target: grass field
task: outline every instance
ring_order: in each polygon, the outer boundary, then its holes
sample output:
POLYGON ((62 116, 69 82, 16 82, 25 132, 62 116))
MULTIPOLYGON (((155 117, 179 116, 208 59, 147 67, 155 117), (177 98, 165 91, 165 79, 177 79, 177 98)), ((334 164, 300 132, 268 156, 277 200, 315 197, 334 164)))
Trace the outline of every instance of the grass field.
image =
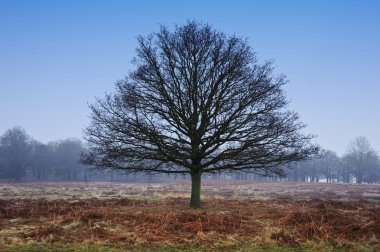
POLYGON ((187 181, 162 184, 93 183, 0 183, 0 251, 179 251, 380 251, 380 185, 363 185, 308 183, 273 183, 238 181, 206 181, 202 183, 203 207, 199 210, 188 209, 190 185, 187 181))

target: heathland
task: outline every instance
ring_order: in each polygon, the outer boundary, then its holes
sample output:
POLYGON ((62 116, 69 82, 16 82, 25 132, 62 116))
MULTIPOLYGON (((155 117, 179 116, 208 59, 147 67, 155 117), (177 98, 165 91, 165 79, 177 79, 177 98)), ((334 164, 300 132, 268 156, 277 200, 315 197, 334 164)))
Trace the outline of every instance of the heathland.
POLYGON ((380 185, 368 185, 307 183, 262 182, 221 180, 221 181, 204 180, 202 187, 202 208, 195 210, 188 208, 190 183, 186 181, 156 184, 110 183, 97 182, 85 183, 0 183, 0 251, 177 251, 346 251, 380 251, 380 185))

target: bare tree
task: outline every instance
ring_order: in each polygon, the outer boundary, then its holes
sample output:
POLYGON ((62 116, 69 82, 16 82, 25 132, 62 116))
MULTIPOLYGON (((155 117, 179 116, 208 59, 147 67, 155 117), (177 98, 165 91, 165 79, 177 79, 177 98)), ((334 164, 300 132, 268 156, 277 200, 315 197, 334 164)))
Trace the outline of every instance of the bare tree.
POLYGON ((319 168, 320 172, 325 178, 327 183, 331 183, 335 180, 333 179, 338 179, 338 173, 340 162, 339 158, 336 154, 336 153, 330 150, 322 150, 320 151, 321 155, 321 158, 318 163, 319 168))
POLYGON ((136 68, 130 73, 129 77, 116 83, 116 93, 101 99, 91 106, 91 123, 85 132, 89 147, 89 151, 82 159, 85 163, 97 166, 124 170, 130 172, 191 174, 192 184, 190 206, 196 208, 200 207, 201 174, 223 171, 250 171, 261 175, 280 174, 284 172, 278 167, 285 163, 300 160, 316 152, 317 148, 310 143, 311 136, 305 136, 298 132, 305 126, 298 121, 297 114, 286 110, 287 101, 281 87, 286 83, 285 76, 275 76, 272 62, 260 63, 246 41, 235 36, 228 36, 207 25, 189 21, 185 26, 176 26, 173 32, 162 26, 160 32, 138 38, 137 56, 133 62, 136 68))
POLYGON ((9 178, 14 179, 19 182, 25 173, 27 168, 31 162, 31 138, 26 134, 25 130, 20 127, 15 127, 8 130, 0 137, 0 153, 2 157, 1 160, 3 160, 0 171, 4 178, 9 178))
POLYGON ((82 142, 78 139, 72 138, 73 139, 68 138, 70 139, 62 140, 50 143, 50 146, 52 150, 52 158, 53 156, 52 163, 53 163, 55 176, 67 181, 78 180, 78 175, 82 172, 86 172, 86 168, 79 161, 80 155, 83 150, 82 142))
POLYGON ((31 143, 32 154, 31 169, 33 177, 34 178, 40 180, 46 180, 48 175, 52 173, 53 162, 52 155, 52 151, 49 145, 46 145, 42 143, 35 140, 31 143))
POLYGON ((377 153, 373 150, 367 138, 363 136, 359 136, 354 139, 350 144, 348 149, 348 153, 346 154, 345 158, 351 162, 347 165, 350 165, 350 169, 356 180, 356 183, 370 182, 371 183, 375 182, 379 175, 380 165, 379 161, 379 157, 377 153))

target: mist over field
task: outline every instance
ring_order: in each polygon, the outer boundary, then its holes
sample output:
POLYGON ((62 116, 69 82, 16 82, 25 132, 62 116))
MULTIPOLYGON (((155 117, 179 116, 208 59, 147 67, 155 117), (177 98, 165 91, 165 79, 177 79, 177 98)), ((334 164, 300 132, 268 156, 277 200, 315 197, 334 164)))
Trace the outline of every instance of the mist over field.
POLYGON ((0 1, 0 251, 380 251, 380 134, 378 68, 380 64, 380 1, 276 1, 165 1, 22 1, 0 1))

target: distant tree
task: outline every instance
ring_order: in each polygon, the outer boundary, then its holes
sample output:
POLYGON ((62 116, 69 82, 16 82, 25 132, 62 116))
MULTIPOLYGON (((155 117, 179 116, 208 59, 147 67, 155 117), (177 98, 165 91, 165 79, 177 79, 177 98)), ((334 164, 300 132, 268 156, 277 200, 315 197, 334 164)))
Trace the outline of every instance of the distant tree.
POLYGON ((91 105, 91 124, 86 131, 86 136, 89 146, 89 152, 82 159, 84 163, 103 168, 121 169, 128 172, 163 173, 174 173, 191 174, 192 184, 190 206, 196 208, 200 207, 201 174, 223 171, 249 171, 263 175, 284 174, 279 166, 285 163, 301 160, 316 152, 317 148, 310 143, 311 136, 301 135, 300 130, 305 126, 298 121, 297 114, 286 110, 287 101, 281 87, 286 83, 284 75, 276 76, 271 62, 260 64, 246 41, 235 36, 228 36, 207 25, 203 25, 196 22, 189 22, 183 26, 176 26, 173 32, 162 26, 160 32, 147 36, 138 38, 137 56, 133 62, 136 68, 130 73, 129 77, 116 83, 116 93, 97 100, 96 104, 91 105))
POLYGON ((9 165, 8 161, 6 157, 6 155, 5 146, 2 146, 0 143, 0 179, 1 179, 5 178, 9 165))
POLYGON ((371 184, 376 183, 380 183, 380 159, 379 154, 373 151, 369 153, 366 158, 366 167, 367 165, 366 171, 363 177, 363 182, 371 184))
POLYGON ((318 154, 309 159, 304 161, 291 164, 288 168, 287 175, 290 180, 306 182, 320 182, 321 179, 326 179, 326 182, 331 182, 335 179, 337 179, 338 173, 340 166, 340 160, 336 153, 332 151, 322 149, 318 154))
POLYGON ((309 175, 310 182, 319 182, 319 181, 321 177, 321 173, 319 164, 320 158, 320 156, 319 156, 315 158, 310 160, 310 161, 305 163, 306 168, 307 167, 309 175))
POLYGON ((339 158, 336 154, 335 152, 328 150, 322 150, 321 153, 321 157, 317 165, 319 168, 320 174, 321 174, 325 177, 326 181, 326 182, 331 183, 335 179, 337 179, 340 162, 339 158))
POLYGON ((354 161, 353 160, 353 156, 351 155, 347 155, 346 153, 341 159, 341 164, 339 172, 339 177, 343 183, 349 183, 352 181, 353 169, 354 169, 353 166, 354 161))
POLYGON ((30 143, 31 141, 30 137, 26 134, 25 130, 20 127, 15 127, 8 130, 0 137, 0 145, 2 176, 4 178, 8 178, 20 181, 25 174, 27 168, 30 164, 31 160, 31 147, 30 143))
POLYGON ((368 181, 371 177, 375 178, 376 176, 379 162, 379 158, 377 154, 372 148, 367 138, 362 136, 361 136, 354 139, 350 144, 345 158, 349 161, 348 165, 349 165, 353 176, 355 177, 356 183, 362 183, 368 181))
POLYGON ((293 163, 286 166, 286 175, 289 180, 293 181, 304 182, 308 182, 309 180, 312 168, 312 163, 313 159, 310 159, 302 161, 293 163))
POLYGON ((52 174, 53 170, 53 152, 51 146, 41 143, 37 141, 33 141, 31 145, 32 153, 31 170, 34 178, 39 180, 43 180, 47 179, 48 176, 52 174))
POLYGON ((54 166, 54 175, 66 181, 78 180, 78 175, 83 172, 85 168, 83 166, 79 161, 80 159, 80 155, 84 150, 81 141, 77 139, 68 139, 59 141, 50 143, 53 153, 52 161, 54 166))

